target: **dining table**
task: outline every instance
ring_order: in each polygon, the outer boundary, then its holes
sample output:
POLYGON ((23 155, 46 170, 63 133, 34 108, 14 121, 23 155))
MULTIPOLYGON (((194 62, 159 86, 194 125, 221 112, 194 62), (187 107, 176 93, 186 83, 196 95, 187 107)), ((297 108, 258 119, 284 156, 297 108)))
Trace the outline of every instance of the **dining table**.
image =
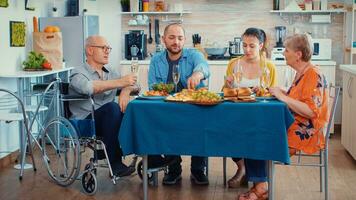
MULTIPOLYGON (((210 157, 238 157, 262 160, 268 160, 269 188, 269 199, 273 199, 273 173, 272 162, 276 161, 289 164, 290 160, 287 141, 287 131, 290 125, 294 122, 294 118, 286 104, 275 99, 271 99, 266 102, 259 100, 252 102, 230 102, 226 101, 215 105, 197 105, 188 103, 176 102, 168 102, 163 99, 157 98, 137 98, 129 103, 126 109, 119 133, 119 140, 124 155, 136 154, 143 157, 143 174, 147 174, 147 155, 186 155, 210 157)), ((148 183, 147 176, 143 175, 143 195, 145 200, 148 198, 148 183)))

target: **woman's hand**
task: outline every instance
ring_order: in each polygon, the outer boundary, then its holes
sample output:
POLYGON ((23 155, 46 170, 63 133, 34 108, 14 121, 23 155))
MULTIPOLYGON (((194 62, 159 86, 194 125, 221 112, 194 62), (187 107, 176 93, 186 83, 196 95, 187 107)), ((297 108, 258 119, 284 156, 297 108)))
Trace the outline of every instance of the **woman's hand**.
POLYGON ((230 76, 226 76, 225 80, 225 84, 227 88, 233 88, 234 79, 233 75, 228 75, 230 76))
POLYGON ((270 89, 269 87, 269 92, 279 100, 283 101, 283 97, 285 97, 286 96, 285 91, 278 87, 271 87, 270 89))

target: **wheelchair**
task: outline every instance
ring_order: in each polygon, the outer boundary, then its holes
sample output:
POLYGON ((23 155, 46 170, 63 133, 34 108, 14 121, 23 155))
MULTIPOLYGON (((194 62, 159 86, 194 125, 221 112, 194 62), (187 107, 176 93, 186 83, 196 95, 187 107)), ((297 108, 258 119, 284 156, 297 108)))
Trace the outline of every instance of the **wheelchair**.
MULTIPOLYGON (((50 83, 47 87, 44 93, 52 89, 52 90, 56 91, 55 98, 57 102, 54 110, 57 111, 57 115, 50 120, 46 124, 41 135, 40 141, 42 152, 42 156, 49 175, 53 181, 62 186, 69 186, 76 180, 81 180, 83 191, 88 195, 93 195, 96 193, 98 186, 96 175, 97 175, 97 168, 102 167, 109 168, 110 177, 114 185, 116 181, 121 178, 114 175, 109 161, 105 145, 95 134, 94 111, 94 102, 92 98, 88 96, 68 95, 68 83, 64 83, 57 79, 56 81, 50 83), (79 101, 88 100, 92 101, 91 119, 79 120, 68 119, 70 114, 68 105, 69 101, 79 101), (89 162, 85 165, 84 170, 80 172, 81 169, 82 155, 86 150, 88 148, 94 152, 93 157, 89 158, 89 162), (99 164, 98 160, 104 160, 105 164, 99 164), (97 152, 103 152, 105 156, 100 156, 97 152)), ((136 166, 137 157, 134 157, 130 165, 130 168, 136 166)), ((42 103, 43 98, 41 98, 42 103)))

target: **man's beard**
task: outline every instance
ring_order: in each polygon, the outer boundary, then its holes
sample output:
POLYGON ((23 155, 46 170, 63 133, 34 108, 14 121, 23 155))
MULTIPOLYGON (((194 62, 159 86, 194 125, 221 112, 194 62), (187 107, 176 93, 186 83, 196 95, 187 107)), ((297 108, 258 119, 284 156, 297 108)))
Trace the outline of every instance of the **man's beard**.
POLYGON ((167 51, 172 54, 175 55, 180 54, 182 51, 182 49, 179 49, 179 51, 172 51, 172 48, 167 48, 167 51))

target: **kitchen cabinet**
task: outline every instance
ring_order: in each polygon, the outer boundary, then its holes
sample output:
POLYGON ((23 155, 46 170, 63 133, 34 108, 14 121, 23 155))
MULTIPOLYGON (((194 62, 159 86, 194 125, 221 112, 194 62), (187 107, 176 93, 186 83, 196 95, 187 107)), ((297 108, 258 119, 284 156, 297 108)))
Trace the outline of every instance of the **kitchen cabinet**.
POLYGON ((342 121, 341 138, 341 142, 347 151, 351 154, 354 159, 356 159, 356 126, 353 116, 356 112, 356 74, 355 65, 341 65, 340 67, 343 71, 343 90, 342 113, 342 121))

